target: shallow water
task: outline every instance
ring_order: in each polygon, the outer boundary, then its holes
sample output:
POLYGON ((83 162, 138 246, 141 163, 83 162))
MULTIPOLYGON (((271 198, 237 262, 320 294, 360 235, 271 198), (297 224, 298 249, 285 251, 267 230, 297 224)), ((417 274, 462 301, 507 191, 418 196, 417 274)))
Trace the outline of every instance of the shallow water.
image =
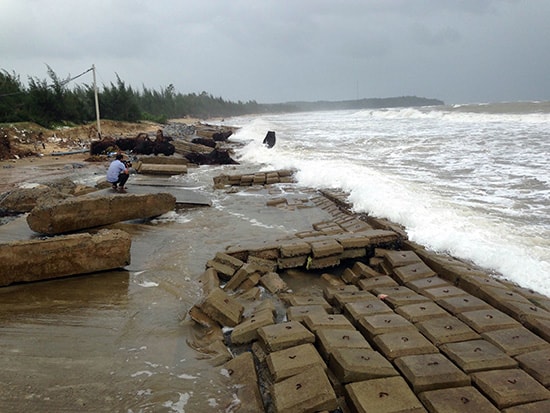
MULTIPOLYGON (((187 312, 200 298, 201 290, 196 280, 205 269, 206 262, 228 245, 258 243, 280 239, 311 228, 312 224, 330 218, 316 207, 291 210, 265 206, 267 198, 280 196, 307 200, 311 192, 295 192, 291 186, 275 186, 268 191, 251 188, 234 191, 213 191, 211 178, 220 173, 225 167, 202 167, 181 178, 184 184, 209 195, 214 203, 211 207, 184 209, 166 214, 150 222, 117 224, 132 235, 131 264, 123 270, 0 288, 0 361, 3 367, 0 391, 0 411, 222 412, 237 403, 220 367, 212 368, 209 356, 193 349, 190 343, 200 346, 206 343, 203 330, 187 319, 187 312)), ((81 180, 95 180, 94 173, 80 175, 81 180)), ((23 226, 22 235, 29 231, 23 226)), ((131 193, 131 178, 128 184, 131 193)))

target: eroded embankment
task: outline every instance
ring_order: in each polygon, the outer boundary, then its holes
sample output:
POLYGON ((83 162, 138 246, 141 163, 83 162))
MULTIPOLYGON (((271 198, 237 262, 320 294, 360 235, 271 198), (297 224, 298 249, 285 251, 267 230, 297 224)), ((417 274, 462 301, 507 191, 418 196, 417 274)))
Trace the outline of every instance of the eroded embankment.
MULTIPOLYGON (((297 233, 294 237, 263 245, 233 245, 214 255, 200 281, 203 286, 203 298, 188 313, 209 334, 222 328, 224 332, 208 348, 216 365, 223 365, 236 387, 242 411, 291 412, 336 411, 428 411, 432 412, 453 411, 546 411, 550 406, 550 318, 550 298, 502 280, 487 272, 446 255, 436 254, 408 240, 401 228, 387 221, 353 214, 343 193, 323 191, 312 199, 317 206, 330 213, 332 220, 314 224, 311 231, 297 233), (300 276, 307 282, 295 283, 300 276)), ((283 197, 270 205, 287 207, 283 197)), ((239 181, 234 177, 221 180, 227 184, 239 181)))

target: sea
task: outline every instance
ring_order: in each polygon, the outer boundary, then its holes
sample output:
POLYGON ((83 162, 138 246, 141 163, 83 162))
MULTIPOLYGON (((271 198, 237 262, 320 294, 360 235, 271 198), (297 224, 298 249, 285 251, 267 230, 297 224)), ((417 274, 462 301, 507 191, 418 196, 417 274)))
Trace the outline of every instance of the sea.
POLYGON ((550 296, 550 102, 507 102, 502 103, 451 105, 402 108, 326 111, 234 117, 219 123, 241 127, 231 138, 245 145, 236 152, 238 161, 255 164, 264 170, 295 167, 298 185, 315 188, 335 188, 348 192, 354 211, 385 218, 404 226, 410 239, 432 250, 448 254, 489 270, 493 275, 550 296), (276 145, 269 149, 261 143, 268 130, 276 132, 276 145))

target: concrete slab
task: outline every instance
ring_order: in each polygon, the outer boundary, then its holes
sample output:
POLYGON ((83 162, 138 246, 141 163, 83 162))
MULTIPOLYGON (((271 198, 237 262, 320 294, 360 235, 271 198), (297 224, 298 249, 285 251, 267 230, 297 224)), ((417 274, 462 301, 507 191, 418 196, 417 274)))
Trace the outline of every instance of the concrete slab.
POLYGON ((390 377, 363 381, 347 384, 345 387, 350 403, 351 408, 358 413, 367 413, 371 412, 382 413, 419 413, 426 412, 425 409, 402 377, 390 377))
POLYGON ((320 329, 328 328, 333 329, 340 329, 351 330, 355 328, 348 319, 344 315, 340 314, 331 314, 311 313, 313 314, 306 315, 303 320, 304 325, 311 331, 315 333, 320 329))
POLYGON ((409 355, 438 353, 439 351, 434 345, 419 332, 414 330, 403 332, 395 332, 383 334, 374 337, 373 342, 377 349, 389 359, 393 360, 396 358, 409 355))
POLYGON ((431 342, 437 346, 447 343, 478 339, 479 335, 464 323, 456 318, 451 316, 440 317, 417 323, 416 325, 422 334, 428 338, 431 342))
POLYGON ((446 388, 466 386, 470 385, 470 378, 442 354, 427 354, 406 356, 398 358, 393 362, 411 385, 415 393, 446 388))
POLYGON ((287 285, 276 272, 269 272, 262 276, 259 281, 261 285, 267 289, 270 293, 275 294, 281 291, 287 290, 287 285))
POLYGON ((379 276, 360 279, 357 284, 360 289, 367 291, 373 291, 374 289, 386 287, 396 287, 399 285, 394 279, 389 276, 379 276))
POLYGON ((491 413, 499 413, 499 410, 475 388, 471 386, 443 389, 428 391, 419 394, 419 398, 430 413, 463 413, 468 412, 491 413))
POLYGON ((412 323, 415 323, 438 317, 444 317, 450 314, 441 307, 435 303, 430 301, 426 302, 404 305, 396 308, 395 312, 403 317, 412 323))
POLYGON ((379 353, 371 349, 365 348, 335 348, 330 356, 329 365, 330 369, 335 375, 339 382, 344 384, 366 380, 387 377, 398 376, 399 374, 388 360, 379 353))
POLYGON ((452 286, 440 286, 438 287, 431 288, 423 290, 423 294, 433 300, 443 299, 444 298, 456 296, 460 296, 469 295, 465 291, 459 288, 452 286))
POLYGON ((530 403, 520 405, 508 408, 502 410, 502 413, 533 413, 550 412, 550 399, 546 400, 530 403))
POLYGON ((471 373, 481 371, 514 368, 518 366, 517 361, 489 342, 485 340, 471 340, 460 342, 443 344, 440 348, 441 351, 463 370, 467 373, 471 373))
POLYGON ((425 278, 429 278, 435 276, 436 274, 430 267, 423 262, 418 262, 407 265, 398 267, 393 270, 395 277, 403 284, 412 281, 425 278))
POLYGON ((384 255, 384 260, 389 264, 391 268, 401 267, 412 264, 421 263, 422 261, 420 257, 413 251, 387 250, 384 255))
POLYGON ((318 350, 323 358, 328 361, 331 353, 336 349, 340 348, 361 349, 371 349, 371 346, 360 332, 354 329, 347 330, 341 329, 319 329, 316 334, 317 339, 316 341, 318 350))
POLYGON ((291 240, 289 241, 285 241, 281 243, 280 248, 280 255, 284 258, 300 256, 308 256, 311 252, 311 248, 310 244, 304 241, 300 240, 291 240))
POLYGON ((336 292, 334 295, 332 304, 339 310, 343 308, 347 304, 353 302, 363 301, 370 300, 377 300, 378 298, 374 295, 367 291, 350 291, 336 292))
POLYGON ((387 304, 394 309, 396 309, 402 306, 406 305, 431 302, 430 299, 418 293, 413 292, 405 295, 391 295, 383 299, 387 304))
POLYGON ((484 309, 493 308, 484 301, 472 295, 467 295, 465 296, 458 296, 443 298, 436 300, 436 303, 445 309, 449 312, 454 315, 467 311, 472 311, 484 309))
POLYGON ((298 295, 290 294, 285 297, 285 299, 290 306, 304 306, 319 305, 323 307, 327 312, 332 310, 332 306, 321 296, 305 295, 298 295))
POLYGON ((411 281, 405 283, 405 286, 409 288, 418 293, 422 293, 426 289, 438 287, 448 286, 452 285, 450 283, 442 278, 437 276, 432 276, 434 277, 423 278, 411 281))
POLYGON ((258 330, 259 328, 274 324, 275 320, 272 311, 268 309, 256 313, 235 326, 235 327, 231 333, 231 342, 236 345, 249 343, 258 339, 258 330))
POLYGON ((358 328, 367 339, 372 340, 376 335, 399 331, 404 332, 413 329, 416 331, 416 327, 402 316, 398 314, 393 313, 391 314, 380 314, 361 317, 358 323, 359 324, 358 328))
POLYGON ((200 309, 207 315, 218 322, 223 326, 228 326, 233 327, 240 323, 244 309, 245 308, 232 297, 219 288, 214 288, 200 305, 200 309))
POLYGON ((479 333, 509 328, 519 327, 520 323, 511 317, 498 310, 493 308, 494 309, 486 309, 459 313, 458 318, 479 333))
POLYGON ((301 373, 306 369, 320 365, 325 372, 327 366, 313 345, 308 343, 273 352, 267 356, 266 360, 269 371, 275 382, 280 381, 288 377, 301 373))
POLYGON ((318 258, 327 257, 340 254, 342 253, 344 249, 341 244, 334 239, 330 238, 323 239, 325 240, 312 241, 310 244, 313 258, 318 258))
POLYGON ((474 384, 500 409, 502 409, 516 405, 548 399, 550 398, 550 391, 521 369, 509 369, 505 370, 496 370, 474 373, 471 376, 474 384))
POLYGON ((550 320, 542 319, 529 318, 524 322, 526 327, 531 330, 544 339, 550 342, 550 320))
POLYGON ((514 356, 534 351, 545 349, 550 347, 550 344, 527 329, 522 327, 492 331, 481 334, 483 338, 489 341, 498 347, 510 356, 514 356))
POLYGON ((260 340, 269 353, 300 345, 315 342, 315 335, 306 328, 298 321, 290 321, 285 323, 273 324, 259 328, 257 332, 260 340))
POLYGON ((274 384, 272 389, 274 413, 318 412, 323 411, 332 411, 338 407, 337 398, 325 372, 320 366, 314 366, 313 367, 302 371, 298 374, 287 379, 274 384))
POLYGON ((500 304, 500 309, 504 312, 520 322, 524 323, 531 320, 540 319, 550 320, 550 312, 532 303, 521 302, 517 301, 507 301, 500 304))
POLYGON ((357 327, 359 326, 359 320, 365 316, 369 316, 377 314, 393 314, 393 310, 388 306, 381 299, 370 300, 371 299, 357 302, 351 302, 346 304, 343 310, 343 314, 351 320, 353 324, 357 327))
POLYGON ((292 321, 303 322, 304 318, 308 315, 315 313, 328 314, 326 308, 322 305, 315 304, 313 305, 306 305, 292 306, 287 308, 286 312, 288 321, 292 321))
POLYGON ((235 392, 237 399, 241 401, 237 411, 244 413, 255 413, 264 411, 263 401, 259 391, 258 380, 254 364, 253 355, 249 352, 245 352, 224 364, 223 367, 227 373, 228 379, 235 392))
POLYGON ((328 303, 334 303, 334 294, 342 292, 355 292, 360 291, 358 287, 354 285, 349 285, 344 284, 340 285, 329 285, 323 288, 323 294, 324 297, 328 303))
POLYGON ((520 367, 532 376, 539 382, 546 387, 550 387, 550 349, 541 350, 522 354, 516 357, 516 359, 519 363, 520 367))

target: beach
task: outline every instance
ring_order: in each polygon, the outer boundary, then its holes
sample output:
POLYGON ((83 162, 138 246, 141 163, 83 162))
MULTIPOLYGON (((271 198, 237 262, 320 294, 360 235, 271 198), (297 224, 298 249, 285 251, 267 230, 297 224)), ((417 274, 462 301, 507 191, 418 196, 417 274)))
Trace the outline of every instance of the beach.
MULTIPOLYGON (((465 410, 497 411, 515 406, 543 410, 548 407, 550 298, 491 275, 490 270, 434 252, 408 239, 402 226, 352 209, 347 192, 334 188, 323 191, 295 183, 213 186, 214 177, 256 174, 257 166, 245 162, 240 165, 200 166, 174 181, 211 199, 211 206, 186 208, 143 222, 127 222, 114 225, 132 236, 131 263, 124 269, 0 288, 0 354, 4 367, 0 404, 3 411, 22 411, 223 412, 240 411, 255 400, 246 396, 247 386, 229 381, 216 343, 222 343, 232 357, 253 353, 256 369, 243 374, 257 377, 257 386, 266 412, 285 404, 272 386, 293 378, 268 365, 268 341, 257 338, 239 345, 230 343, 236 327, 216 323, 216 328, 207 328, 190 318, 189 311, 205 300, 203 279, 206 269, 215 267, 217 253, 231 254, 244 264, 254 257, 279 262, 285 241, 299 242, 312 252, 316 242, 338 244, 343 248, 322 256, 339 262, 308 270, 305 265, 274 270, 287 287, 273 294, 258 282, 244 291, 223 291, 244 306, 238 324, 250 321, 261 302, 273 303, 273 325, 292 322, 292 313, 311 299, 324 308, 321 321, 295 319, 312 333, 319 361, 298 370, 322 366, 330 386, 317 399, 326 398, 325 411, 353 411, 387 396, 387 407, 396 409, 403 400, 415 411, 442 411, 444 404, 465 410), (355 352, 375 352, 385 361, 386 373, 372 374, 374 366, 341 368, 334 351, 345 346, 330 342, 326 332, 340 329, 353 332, 365 339, 355 352), (433 270, 417 277, 400 268, 420 263, 416 260, 398 264, 389 251, 407 251, 433 270), (366 231, 389 231, 400 242, 382 243, 358 238, 366 231), (404 337, 417 344, 404 348, 391 348, 395 340, 405 342, 404 337), (385 309, 380 312, 359 312, 360 305, 385 309), (327 318, 337 315, 342 325, 327 325, 327 318), (343 235, 357 243, 362 246, 344 247, 343 235), (491 356, 475 359, 478 347, 491 356), (339 258, 353 248, 355 257, 339 258), (256 295, 239 297, 258 288, 256 295)), ((87 186, 102 179, 109 161, 87 162, 88 154, 48 155, 0 162, 1 192, 22 183, 31 184, 66 176, 87 186)), ((11 238, 29 234, 21 217, 0 228, 0 232, 9 226, 11 238)), ((233 276, 225 274, 220 281, 221 288, 233 276)), ((132 176, 127 185, 132 192, 132 176)))

